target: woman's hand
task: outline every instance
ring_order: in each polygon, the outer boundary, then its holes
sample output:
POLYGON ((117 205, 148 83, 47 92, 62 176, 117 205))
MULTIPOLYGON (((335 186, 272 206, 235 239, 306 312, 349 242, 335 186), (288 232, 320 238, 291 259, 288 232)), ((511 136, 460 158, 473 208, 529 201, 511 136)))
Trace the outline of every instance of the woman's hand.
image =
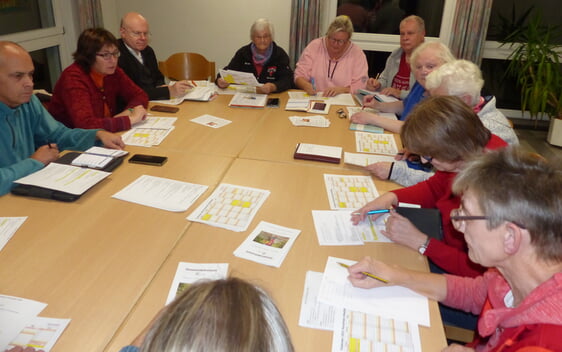
POLYGON ((146 118, 147 112, 145 108, 141 105, 138 105, 134 107, 132 111, 129 110, 130 114, 129 113, 129 117, 131 124, 132 125, 133 125, 140 122, 146 118))
POLYGON ((391 215, 386 220, 386 230, 382 230, 383 234, 394 242, 416 250, 426 242, 428 238, 428 236, 415 227, 408 219, 394 211, 391 211, 391 215))
POLYGON ((228 87, 229 85, 229 83, 225 80, 222 78, 218 78, 216 81, 217 86, 222 89, 224 89, 228 87))
POLYGON ((376 177, 382 180, 388 180, 390 177, 390 171, 392 163, 390 162, 377 162, 366 166, 365 169, 367 170, 376 177))
MULTIPOLYGON (((395 194, 391 192, 388 192, 370 202, 361 208, 353 212, 351 218, 353 225, 356 225, 360 222, 364 220, 367 215, 366 213, 372 210, 387 209, 391 208, 399 202, 395 194)), ((371 219, 375 219, 382 214, 371 215, 371 219)))

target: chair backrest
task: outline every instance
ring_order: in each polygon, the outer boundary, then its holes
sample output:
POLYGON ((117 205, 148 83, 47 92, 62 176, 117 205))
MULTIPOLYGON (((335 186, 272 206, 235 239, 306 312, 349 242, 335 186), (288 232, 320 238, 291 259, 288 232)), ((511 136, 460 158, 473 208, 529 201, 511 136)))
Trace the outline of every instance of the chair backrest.
POLYGON ((163 75, 169 79, 178 81, 181 80, 205 80, 209 79, 213 81, 215 77, 215 62, 208 61, 204 56, 196 53, 174 53, 165 61, 159 61, 159 68, 163 75))

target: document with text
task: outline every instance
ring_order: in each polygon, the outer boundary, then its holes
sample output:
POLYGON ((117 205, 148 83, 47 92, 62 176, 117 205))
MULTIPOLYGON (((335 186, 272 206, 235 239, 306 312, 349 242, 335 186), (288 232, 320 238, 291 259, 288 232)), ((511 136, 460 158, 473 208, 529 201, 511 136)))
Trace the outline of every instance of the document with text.
POLYGON ((26 220, 27 216, 23 217, 0 217, 0 251, 7 243, 26 220))
POLYGON ((176 297, 182 293, 192 284, 201 280, 215 280, 226 279, 228 272, 228 263, 201 263, 179 262, 174 278, 167 297, 166 304, 168 304, 173 301, 176 297))

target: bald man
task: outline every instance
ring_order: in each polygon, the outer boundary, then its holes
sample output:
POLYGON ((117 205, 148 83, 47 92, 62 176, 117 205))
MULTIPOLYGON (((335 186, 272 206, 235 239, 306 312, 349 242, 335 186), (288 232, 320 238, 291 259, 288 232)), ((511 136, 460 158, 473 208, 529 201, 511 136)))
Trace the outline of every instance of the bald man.
POLYGON ((58 158, 60 149, 84 150, 94 145, 98 139, 106 148, 122 149, 124 144, 120 136, 101 130, 69 129, 52 117, 33 94, 33 80, 34 66, 31 58, 27 51, 13 42, 0 41, 0 195, 9 192, 13 185, 13 181, 39 170, 58 158))
POLYGON ((174 97, 182 96, 188 88, 191 88, 187 81, 179 81, 172 85, 166 85, 162 73, 159 71, 156 56, 152 48, 148 44, 150 36, 148 21, 140 14, 135 12, 131 12, 124 15, 121 20, 120 31, 121 38, 118 41, 119 50, 121 54, 118 61, 119 65, 132 80, 142 89, 146 92, 150 100, 167 99, 174 97))

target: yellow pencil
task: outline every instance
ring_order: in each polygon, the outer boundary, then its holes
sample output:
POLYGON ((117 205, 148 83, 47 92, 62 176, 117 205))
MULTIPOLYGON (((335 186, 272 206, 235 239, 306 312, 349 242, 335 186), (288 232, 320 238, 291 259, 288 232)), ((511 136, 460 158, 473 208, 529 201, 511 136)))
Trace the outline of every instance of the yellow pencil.
MULTIPOLYGON (((367 272, 360 272, 363 274, 369 277, 377 280, 384 283, 388 283, 388 280, 383 279, 372 274, 367 272)), ((339 262, 338 263, 338 264, 345 268, 349 268, 349 265, 339 262)))

